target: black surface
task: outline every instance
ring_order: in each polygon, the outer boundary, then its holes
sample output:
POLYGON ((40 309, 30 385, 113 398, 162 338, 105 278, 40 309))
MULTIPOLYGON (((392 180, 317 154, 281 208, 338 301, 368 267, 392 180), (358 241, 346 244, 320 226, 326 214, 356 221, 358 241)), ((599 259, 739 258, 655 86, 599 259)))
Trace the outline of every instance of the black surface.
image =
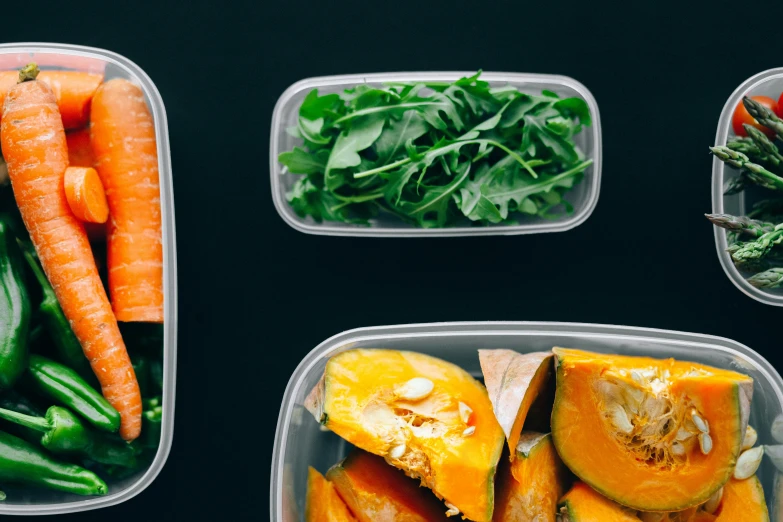
POLYGON ((713 142, 719 113, 732 90, 750 75, 782 64, 783 3, 739 9, 740 2, 632 2, 622 3, 433 1, 401 2, 273 2, 127 2, 19 3, 3 7, 1 40, 67 42, 111 49, 133 60, 147 72, 160 90, 168 112, 173 162, 179 263, 179 358, 175 442, 164 471, 144 493, 120 506, 69 516, 61 520, 267 520, 269 468, 279 405, 288 378, 303 355, 325 338, 353 327, 398 323, 464 320, 541 320, 610 323, 699 332, 729 337, 752 347, 783 369, 779 329, 782 310, 758 303, 737 290, 723 273, 716 256, 712 228, 701 214, 710 210, 710 159, 706 148, 713 142), (274 102, 289 84, 309 76, 403 70, 467 70, 475 69, 566 74, 584 82, 599 102, 604 133, 604 165, 600 201, 591 219, 571 232, 538 236, 427 240, 308 237, 291 229, 277 216, 270 197, 268 159, 269 126, 274 102))

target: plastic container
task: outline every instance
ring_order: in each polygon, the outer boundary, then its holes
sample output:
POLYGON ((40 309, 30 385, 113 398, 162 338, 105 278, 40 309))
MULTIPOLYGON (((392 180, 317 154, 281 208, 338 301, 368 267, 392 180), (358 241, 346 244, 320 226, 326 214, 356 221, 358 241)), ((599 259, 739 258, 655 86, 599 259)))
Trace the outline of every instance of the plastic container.
MULTIPOLYGON (((735 109, 745 95, 765 95, 777 100, 783 91, 783 68, 775 68, 760 73, 743 82, 732 94, 726 103, 721 113, 715 141, 715 145, 725 145, 730 138, 735 136, 730 123, 735 109)), ((712 195, 713 213, 727 213, 735 215, 744 215, 760 200, 775 197, 771 191, 753 190, 746 190, 738 194, 727 196, 723 195, 723 188, 726 181, 739 176, 739 171, 732 167, 728 167, 717 158, 713 158, 712 195)), ((763 303, 775 306, 783 306, 783 288, 769 290, 756 288, 746 281, 745 277, 735 266, 726 250, 728 246, 726 230, 719 227, 714 227, 716 246, 721 264, 728 277, 742 292, 763 303)))
MULTIPOLYGON (((548 350, 555 346, 571 347, 600 352, 661 357, 672 357, 739 371, 752 376, 755 380, 750 423, 758 430, 760 444, 774 444, 770 430, 772 423, 783 411, 783 379, 766 360, 749 348, 729 339, 689 333, 619 326, 561 323, 505 322, 501 323, 445 323, 364 328, 348 331, 326 340, 310 352, 294 371, 284 394, 278 421, 272 464, 270 494, 271 522, 293 522, 302 520, 305 499, 308 465, 322 472, 345 456, 351 446, 332 432, 324 432, 303 405, 304 399, 319 380, 329 357, 350 348, 384 348, 415 351, 435 356, 457 364, 477 377, 481 375, 477 350, 481 348, 500 348, 513 349, 522 353, 548 350)), ((759 471, 770 510, 783 500, 783 492, 776 491, 778 473, 766 457, 759 471)), ((775 515, 771 520, 783 520, 775 515)))
POLYGON ((338 93, 349 87, 364 83, 380 86, 383 82, 420 81, 453 81, 475 73, 466 72, 392 73, 319 77, 302 80, 289 87, 280 97, 275 107, 272 120, 270 147, 270 165, 272 194, 276 210, 288 224, 301 232, 320 235, 386 237, 443 237, 489 235, 509 235, 567 231, 584 222, 594 210, 599 196, 602 160, 601 122, 597 104, 591 93, 584 85, 569 77, 553 75, 489 72, 482 72, 481 78, 494 86, 510 84, 525 93, 540 94, 545 88, 564 97, 580 97, 587 102, 592 118, 592 126, 585 128, 574 138, 577 144, 594 163, 586 171, 583 181, 566 194, 566 199, 575 207, 572 214, 555 219, 531 218, 522 224, 479 227, 458 227, 427 229, 417 228, 402 222, 394 216, 381 216, 366 226, 325 221, 319 224, 309 217, 304 220, 295 213, 286 200, 286 194, 300 176, 284 173, 277 158, 280 153, 291 150, 302 141, 288 135, 285 129, 296 125, 300 104, 311 89, 318 88, 320 94, 338 93))
POLYGON ((41 43, 0 44, 0 70, 16 69, 34 60, 42 69, 67 69, 91 72, 104 72, 107 79, 118 77, 127 78, 142 87, 153 117, 156 132, 161 192, 162 228, 164 267, 164 373, 162 439, 154 460, 148 468, 122 480, 107 480, 109 494, 99 497, 87 497, 3 484, 2 488, 7 494, 7 499, 0 503, 0 515, 36 515, 70 513, 110 506, 128 500, 143 491, 156 477, 165 463, 172 445, 174 419, 177 330, 177 284, 174 213, 172 190, 172 178, 167 121, 163 102, 155 86, 147 75, 136 65, 120 55, 105 50, 65 44, 41 43))

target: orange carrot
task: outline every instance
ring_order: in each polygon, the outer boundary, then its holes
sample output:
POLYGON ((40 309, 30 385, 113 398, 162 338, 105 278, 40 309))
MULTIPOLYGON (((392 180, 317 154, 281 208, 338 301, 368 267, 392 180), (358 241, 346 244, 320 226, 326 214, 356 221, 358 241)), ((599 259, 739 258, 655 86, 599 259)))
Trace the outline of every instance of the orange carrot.
POLYGON ((141 431, 141 397, 135 374, 98 272, 84 228, 71 211, 65 196, 64 176, 68 163, 65 133, 54 94, 47 84, 34 80, 38 68, 31 64, 20 71, 20 83, 9 90, 3 106, 5 117, 0 124, 0 138, 16 202, 39 258, 61 306, 101 385, 104 396, 121 415, 120 435, 126 440, 134 440, 141 431))
POLYGON ((67 167, 64 176, 64 183, 66 198, 71 209, 75 216, 83 222, 98 223, 105 223, 108 217, 108 206, 103 186, 95 169, 88 167, 67 167))
POLYGON ((96 167, 105 188, 110 212, 108 224, 108 266, 109 288, 114 313, 119 321, 163 322, 163 265, 160 196, 156 139, 152 117, 139 87, 124 79, 113 79, 101 85, 93 98, 91 117, 91 141, 96 160, 96 167))
MULTIPOLYGON (((85 126, 89 119, 90 105, 91 100, 96 90, 103 80, 103 75, 99 74, 73 71, 42 71, 37 79, 47 84, 54 93, 65 129, 79 128, 85 126)), ((0 107, 10 88, 14 86, 18 78, 18 71, 0 71, 0 107)))
POLYGON ((90 139, 90 132, 88 128, 85 128, 74 131, 66 132, 66 139, 68 148, 69 162, 70 166, 83 167, 94 167, 94 157, 91 146, 90 139))

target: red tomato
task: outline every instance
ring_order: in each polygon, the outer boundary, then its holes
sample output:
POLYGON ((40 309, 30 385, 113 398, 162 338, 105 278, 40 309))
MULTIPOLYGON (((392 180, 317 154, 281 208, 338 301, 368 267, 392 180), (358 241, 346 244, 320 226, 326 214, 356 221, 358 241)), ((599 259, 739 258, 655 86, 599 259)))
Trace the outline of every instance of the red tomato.
POLYGON ((778 116, 783 117, 783 94, 781 94, 780 98, 778 101, 778 110, 777 112, 778 116))
MULTIPOLYGON (((732 120, 733 129, 736 135, 741 136, 748 136, 742 124, 748 124, 753 126, 762 131, 770 137, 774 136, 774 131, 762 126, 750 115, 742 102, 740 102, 735 110, 732 120)), ((752 99, 767 107, 777 114, 779 110, 779 104, 773 99, 766 96, 751 96, 752 99)))

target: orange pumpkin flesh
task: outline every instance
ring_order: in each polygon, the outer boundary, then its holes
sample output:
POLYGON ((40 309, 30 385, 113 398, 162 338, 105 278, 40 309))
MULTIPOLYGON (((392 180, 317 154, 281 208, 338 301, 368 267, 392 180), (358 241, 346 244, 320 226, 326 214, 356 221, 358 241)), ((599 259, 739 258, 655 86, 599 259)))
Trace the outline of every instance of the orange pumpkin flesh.
POLYGON ((622 506, 604 497, 582 482, 576 482, 569 491, 560 501, 559 516, 559 521, 566 522, 639 522, 640 519, 636 516, 636 511, 622 506))
POLYGON ((328 361, 321 381, 308 396, 305 405, 315 418, 336 434, 363 450, 384 457, 386 461, 433 490, 437 496, 458 509, 465 517, 478 522, 489 522, 492 517, 494 498, 494 475, 503 447, 503 433, 495 418, 485 388, 469 374, 457 366, 442 360, 419 353, 388 350, 356 349, 339 353, 328 361), (411 382, 429 381, 432 386, 426 396, 411 398, 411 382))
POLYGON ((769 516, 764 496, 764 492, 758 477, 754 476, 744 480, 731 479, 724 487, 723 496, 717 511, 712 519, 706 517, 699 522, 713 520, 717 522, 769 522, 769 516))
POLYGON ((445 521, 444 507, 429 490, 420 487, 416 481, 405 476, 403 472, 390 466, 380 457, 355 449, 348 457, 327 472, 327 476, 360 522, 416 522, 445 521))
POLYGON ((305 522, 355 522, 356 519, 352 516, 345 503, 339 496, 333 484, 325 479, 318 471, 310 467, 308 473, 308 483, 305 513, 305 522))
POLYGON ((552 443, 550 435, 533 432, 523 432, 517 446, 516 457, 514 462, 501 462, 496 481, 497 492, 493 522, 554 522, 558 501, 563 492, 566 473, 552 443))
POLYGON ((538 352, 522 354, 510 350, 496 349, 494 350, 479 350, 479 358, 486 387, 497 419, 507 439, 511 460, 515 460, 517 444, 530 408, 550 380, 552 352, 538 352))
POLYGON ((679 511, 703 503, 727 481, 733 472, 747 424, 754 381, 749 377, 735 372, 670 360, 598 354, 555 347, 556 367, 556 393, 552 416, 552 435, 558 454, 574 474, 607 497, 627 506, 643 511, 679 511), (707 424, 710 445, 696 425, 696 417, 707 424))

